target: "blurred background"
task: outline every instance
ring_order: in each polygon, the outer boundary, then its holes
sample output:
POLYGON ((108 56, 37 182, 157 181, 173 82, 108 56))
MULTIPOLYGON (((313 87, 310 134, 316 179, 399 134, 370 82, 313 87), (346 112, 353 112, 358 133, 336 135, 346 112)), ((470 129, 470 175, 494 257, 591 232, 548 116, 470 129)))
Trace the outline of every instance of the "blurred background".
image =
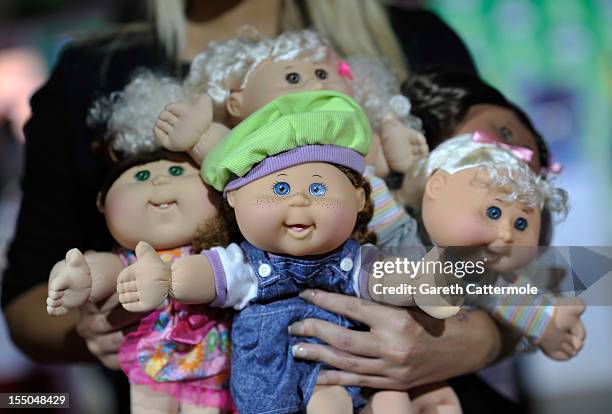
MULTIPOLYGON (((566 167, 557 182, 570 193, 571 212, 567 220, 556 227, 552 245, 612 246, 612 218, 609 207, 612 200, 612 0, 433 0, 420 2, 407 0, 393 2, 406 7, 423 6, 435 11, 461 36, 472 53, 482 77, 524 108, 549 143, 555 159, 566 167)), ((29 115, 28 98, 46 79, 62 47, 78 34, 103 29, 144 17, 143 0, 88 1, 84 0, 3 0, 0 4, 0 274, 5 262, 5 253, 13 231, 20 199, 19 180, 24 139, 21 130, 29 115)), ((612 293, 612 275, 608 274, 582 294, 588 302, 601 305, 590 306, 584 316, 587 332, 586 346, 577 358, 565 363, 554 362, 539 354, 518 357, 505 363, 517 375, 500 380, 499 370, 489 370, 482 375, 495 378, 500 390, 506 394, 525 398, 531 413, 609 413, 612 402, 612 310, 609 299, 612 293)), ((71 412, 114 412, 114 403, 104 379, 94 367, 41 367, 33 365, 12 346, 2 318, 0 319, 0 392, 71 392, 71 412)))

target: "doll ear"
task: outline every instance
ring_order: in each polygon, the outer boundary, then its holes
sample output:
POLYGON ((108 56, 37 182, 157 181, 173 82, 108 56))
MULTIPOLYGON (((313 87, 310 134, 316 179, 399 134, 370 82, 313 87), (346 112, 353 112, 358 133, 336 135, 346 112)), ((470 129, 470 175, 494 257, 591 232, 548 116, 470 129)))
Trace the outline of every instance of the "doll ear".
POLYGON ((230 207, 235 208, 235 197, 234 192, 236 191, 229 191, 227 194, 227 201, 230 206, 230 207))
POLYGON ((357 195, 356 193, 357 198, 358 208, 358 212, 362 212, 365 207, 366 201, 365 190, 362 188, 357 188, 357 195))
POLYGON ((100 192, 97 193, 96 202, 96 206, 98 211, 102 214, 104 214, 105 209, 102 201, 102 193, 100 192))
POLYGON ((226 106, 227 111, 232 117, 240 119, 242 118, 242 107, 244 98, 241 91, 235 91, 230 93, 227 101, 226 106))
POLYGON ((424 196, 432 199, 436 199, 439 195, 445 188, 447 184, 448 178, 448 173, 444 171, 440 170, 436 170, 430 177, 427 181, 425 187, 424 196))

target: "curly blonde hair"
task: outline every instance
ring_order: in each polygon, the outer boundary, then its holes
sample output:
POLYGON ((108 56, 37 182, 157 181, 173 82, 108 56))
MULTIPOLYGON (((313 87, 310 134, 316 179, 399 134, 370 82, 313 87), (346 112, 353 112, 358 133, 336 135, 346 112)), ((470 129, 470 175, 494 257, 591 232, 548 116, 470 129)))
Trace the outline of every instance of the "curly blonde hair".
POLYGON ((221 42, 214 42, 210 44, 208 49, 195 57, 191 65, 189 75, 184 84, 186 92, 194 96, 204 93, 208 95, 216 106, 224 106, 232 90, 242 89, 257 66, 266 60, 275 61, 282 61, 300 59, 312 62, 322 62, 331 54, 331 49, 325 40, 313 31, 307 30, 284 33, 274 38, 260 40, 256 32, 250 32, 245 29, 235 38, 221 42))
POLYGON ((519 159, 509 151, 493 143, 480 143, 473 140, 473 134, 466 134, 448 140, 439 145, 415 169, 415 182, 423 183, 433 172, 439 169, 451 174, 472 168, 479 168, 475 180, 480 184, 492 189, 504 189, 504 201, 512 203, 518 202, 533 207, 545 208, 557 215, 562 219, 567 215, 569 209, 567 192, 561 188, 555 187, 553 183, 534 173, 525 162, 519 159))

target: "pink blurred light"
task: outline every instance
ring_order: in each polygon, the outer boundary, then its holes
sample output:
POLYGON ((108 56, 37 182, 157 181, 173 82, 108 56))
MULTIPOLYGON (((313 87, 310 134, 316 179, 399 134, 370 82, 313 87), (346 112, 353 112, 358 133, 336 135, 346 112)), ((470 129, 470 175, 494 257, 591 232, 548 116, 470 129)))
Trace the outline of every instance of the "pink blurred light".
POLYGON ((24 141, 23 128, 30 115, 30 109, 29 100, 31 96, 42 84, 46 78, 46 66, 42 57, 35 49, 27 48, 13 48, 0 51, 0 119, 10 121, 14 135, 22 142, 24 141))

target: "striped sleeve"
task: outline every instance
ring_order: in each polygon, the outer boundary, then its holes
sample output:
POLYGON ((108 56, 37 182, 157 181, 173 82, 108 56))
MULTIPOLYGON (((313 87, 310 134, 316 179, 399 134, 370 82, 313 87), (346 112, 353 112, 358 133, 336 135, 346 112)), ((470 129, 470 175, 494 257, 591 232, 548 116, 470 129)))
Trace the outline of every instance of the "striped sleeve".
MULTIPOLYGON (((526 336, 532 344, 536 344, 539 342, 546 330, 554 314, 554 299, 549 295, 543 294, 533 295, 498 295, 488 307, 493 316, 503 321, 516 328, 526 336)), ((523 277, 518 277, 516 281, 511 284, 511 286, 521 286, 527 284, 527 279, 523 277)))
POLYGON ((373 166, 368 166, 364 172, 364 176, 368 181, 372 188, 372 192, 371 196, 374 207, 374 213, 372 218, 368 225, 368 230, 378 233, 390 227, 396 222, 405 214, 402 206, 397 204, 390 193, 388 188, 383 180, 375 175, 373 166))

